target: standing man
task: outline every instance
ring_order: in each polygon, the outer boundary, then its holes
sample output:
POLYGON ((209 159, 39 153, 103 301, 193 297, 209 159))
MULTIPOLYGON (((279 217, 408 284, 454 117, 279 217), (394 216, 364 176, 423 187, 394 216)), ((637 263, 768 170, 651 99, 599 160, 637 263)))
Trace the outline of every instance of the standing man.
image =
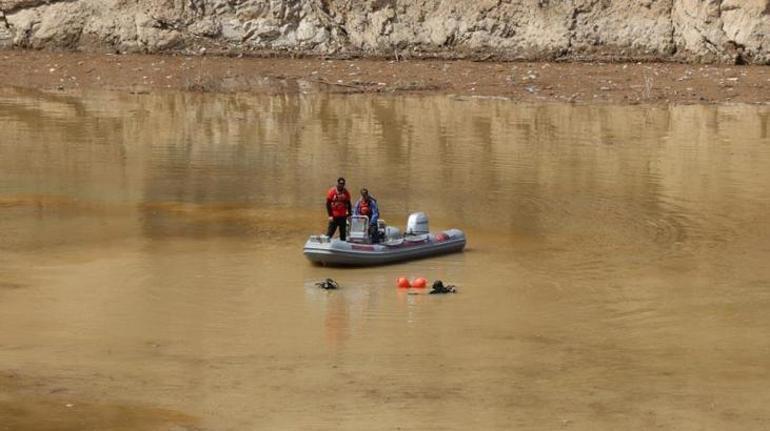
POLYGON ((338 178, 336 187, 332 187, 327 193, 326 200, 326 207, 329 219, 329 223, 327 232, 327 236, 332 238, 338 226, 340 230, 340 240, 346 241, 346 228, 347 218, 351 213, 351 198, 350 194, 345 187, 346 183, 344 177, 338 178))

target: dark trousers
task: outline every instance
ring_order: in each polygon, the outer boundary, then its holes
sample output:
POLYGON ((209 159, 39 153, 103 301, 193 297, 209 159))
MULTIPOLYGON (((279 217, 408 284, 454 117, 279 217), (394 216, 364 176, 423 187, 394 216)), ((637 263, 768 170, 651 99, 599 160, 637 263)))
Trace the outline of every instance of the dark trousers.
POLYGON ((347 217, 335 217, 329 221, 327 232, 327 236, 332 237, 336 230, 338 226, 340 230, 340 239, 345 242, 346 238, 346 229, 347 217))
POLYGON ((380 240, 379 234, 378 230, 377 225, 370 225, 369 228, 369 233, 370 239, 372 243, 378 243, 380 240))

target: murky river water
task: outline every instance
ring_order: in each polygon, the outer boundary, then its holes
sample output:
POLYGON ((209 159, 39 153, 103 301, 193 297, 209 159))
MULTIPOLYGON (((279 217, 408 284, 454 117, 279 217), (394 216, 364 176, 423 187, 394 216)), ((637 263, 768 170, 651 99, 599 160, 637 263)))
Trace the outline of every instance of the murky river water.
POLYGON ((750 106, 617 106, 519 105, 506 101, 443 97, 279 96, 96 93, 77 96, 4 89, 0 99, 0 429, 241 430, 268 429, 698 429, 768 429, 770 419, 770 108, 750 106), (378 268, 336 269, 310 266, 300 251, 307 236, 325 229, 324 192, 343 174, 353 190, 365 185, 379 199, 384 219, 401 227, 410 211, 427 211, 433 229, 459 227, 470 238, 466 253, 378 268), (436 278, 458 285, 459 295, 438 296, 396 290, 395 278, 400 276, 436 278), (343 285, 340 291, 322 291, 311 284, 330 276, 343 285))

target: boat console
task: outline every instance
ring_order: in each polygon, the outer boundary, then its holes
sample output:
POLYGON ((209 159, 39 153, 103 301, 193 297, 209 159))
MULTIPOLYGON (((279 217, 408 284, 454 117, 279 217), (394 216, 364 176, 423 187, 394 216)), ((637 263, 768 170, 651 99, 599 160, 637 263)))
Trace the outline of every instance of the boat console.
POLYGON ((370 242, 368 226, 369 226, 369 217, 361 215, 349 217, 347 240, 353 243, 368 243, 370 242))
MULTIPOLYGON (((348 230, 347 241, 353 243, 363 243, 368 244, 379 241, 372 241, 369 230, 369 216, 355 215, 348 218, 348 230)), ((400 238, 401 234, 399 229, 391 226, 387 226, 383 219, 378 219, 377 224, 377 231, 380 241, 389 241, 400 238)))

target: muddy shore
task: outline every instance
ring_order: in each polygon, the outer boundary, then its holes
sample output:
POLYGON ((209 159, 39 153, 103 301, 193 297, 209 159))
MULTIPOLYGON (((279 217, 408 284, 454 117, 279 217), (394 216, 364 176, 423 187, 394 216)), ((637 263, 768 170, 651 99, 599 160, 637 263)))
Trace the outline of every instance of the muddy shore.
POLYGON ((470 61, 414 60, 405 61, 360 59, 340 60, 317 58, 239 58, 208 56, 90 54, 35 51, 0 50, 0 74, 3 86, 69 91, 100 89, 145 93, 162 89, 213 92, 248 92, 260 94, 276 94, 321 91, 344 93, 439 93, 462 96, 501 97, 523 102, 562 102, 628 104, 651 103, 767 103, 770 99, 770 68, 763 66, 730 66, 663 63, 633 63, 617 64, 595 63, 479 62, 470 61))

